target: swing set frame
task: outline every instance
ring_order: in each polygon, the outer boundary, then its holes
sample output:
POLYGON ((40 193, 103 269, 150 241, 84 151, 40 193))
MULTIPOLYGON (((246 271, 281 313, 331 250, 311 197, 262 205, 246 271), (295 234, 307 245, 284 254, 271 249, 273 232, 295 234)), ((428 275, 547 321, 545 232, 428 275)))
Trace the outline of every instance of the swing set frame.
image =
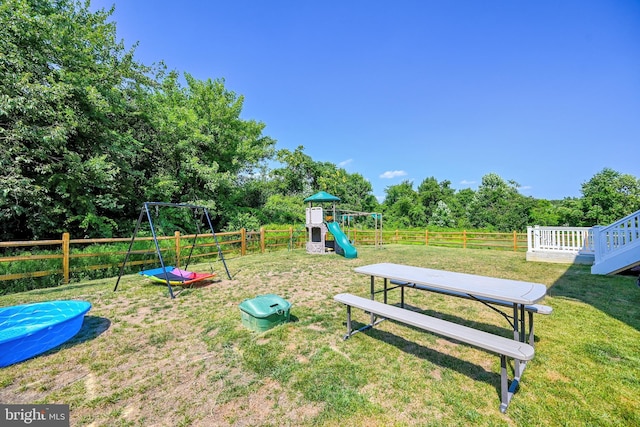
POLYGON ((383 230, 382 213, 374 212, 365 212, 342 209, 337 210, 335 215, 340 218, 343 230, 351 241, 351 220, 360 217, 370 217, 374 219, 374 247, 379 248, 383 245, 383 230))
MULTIPOLYGON (((121 278, 132 251, 133 245, 140 229, 142 223, 146 217, 149 223, 154 243, 157 256, 161 265, 160 270, 165 273, 163 274, 171 299, 175 298, 171 282, 169 270, 163 258, 158 238, 151 213, 151 207, 159 208, 163 207, 191 209, 195 215, 198 211, 201 212, 200 221, 196 221, 197 227, 197 232, 190 250, 188 258, 184 268, 187 269, 198 236, 201 235, 200 222, 205 219, 216 245, 218 253, 218 259, 222 261, 227 277, 231 280, 232 278, 228 269, 207 208, 203 206, 179 203, 153 202, 145 202, 142 206, 138 220, 124 260, 121 266, 119 275, 114 288, 114 293, 117 289, 121 278)), ((190 284, 213 277, 213 274, 196 279, 185 281, 181 284, 186 285, 190 284)))

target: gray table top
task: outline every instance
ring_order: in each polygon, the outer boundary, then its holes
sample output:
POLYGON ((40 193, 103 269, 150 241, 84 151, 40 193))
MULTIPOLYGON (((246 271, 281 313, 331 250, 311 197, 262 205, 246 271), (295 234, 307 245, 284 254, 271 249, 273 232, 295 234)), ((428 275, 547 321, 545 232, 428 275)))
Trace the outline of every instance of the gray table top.
POLYGON ((506 279, 440 270, 390 263, 378 263, 355 268, 354 272, 372 276, 433 287, 445 290, 464 293, 476 296, 496 299, 523 305, 534 304, 545 297, 547 289, 544 284, 506 279))

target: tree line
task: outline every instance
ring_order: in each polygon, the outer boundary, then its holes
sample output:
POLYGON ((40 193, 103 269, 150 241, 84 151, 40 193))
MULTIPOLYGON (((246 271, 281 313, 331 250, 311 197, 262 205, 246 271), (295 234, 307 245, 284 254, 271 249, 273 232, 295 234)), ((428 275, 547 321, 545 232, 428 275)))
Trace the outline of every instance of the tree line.
MULTIPOLYGON (((296 150, 276 149, 276 140, 264 134, 265 123, 240 118, 245 97, 227 89, 223 78, 199 80, 189 74, 167 69, 162 63, 150 67, 135 60, 135 47, 127 50, 116 38, 116 24, 108 21, 114 9, 91 12, 88 2, 68 0, 6 0, 0 3, 0 139, 3 150, 0 156, 0 236, 2 240, 24 240, 57 237, 66 230, 74 236, 98 237, 129 236, 143 200, 202 204, 214 215, 216 229, 255 229, 264 224, 304 223, 304 198, 322 189, 341 198, 341 208, 384 214, 385 225, 396 227, 436 227, 477 228, 501 231, 523 230, 528 224, 586 226, 609 223, 640 208, 640 181, 634 177, 606 168, 582 185, 582 197, 553 201, 525 197, 518 192, 518 184, 491 173, 484 176, 478 189, 453 190, 450 182, 428 177, 415 188, 409 180, 386 188, 382 204, 374 197, 371 185, 361 174, 350 173, 332 163, 313 161, 300 145, 296 150)), ((179 230, 186 219, 175 212, 167 220, 179 230)))
POLYGON ((551 201, 524 196, 518 191, 519 185, 514 181, 506 181, 495 173, 489 173, 484 176, 477 190, 465 189, 457 191, 453 190, 449 181, 438 182, 434 177, 427 178, 414 190, 411 183, 407 182, 387 188, 384 206, 388 215, 402 226, 415 227, 434 226, 438 227, 483 229, 499 231, 524 231, 528 225, 557 226, 580 226, 607 225, 640 209, 640 180, 628 174, 622 174, 610 168, 605 168, 581 185, 582 197, 551 201))

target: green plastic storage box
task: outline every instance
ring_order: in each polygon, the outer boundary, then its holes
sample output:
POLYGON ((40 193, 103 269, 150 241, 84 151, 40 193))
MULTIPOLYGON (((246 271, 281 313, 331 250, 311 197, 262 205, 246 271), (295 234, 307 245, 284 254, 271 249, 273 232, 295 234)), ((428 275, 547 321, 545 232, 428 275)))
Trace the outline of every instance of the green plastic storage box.
POLYGON ((290 310, 291 304, 279 296, 272 294, 268 294, 245 300, 239 306, 241 313, 243 326, 255 331, 265 331, 274 327, 280 324, 288 322, 290 318, 290 310))

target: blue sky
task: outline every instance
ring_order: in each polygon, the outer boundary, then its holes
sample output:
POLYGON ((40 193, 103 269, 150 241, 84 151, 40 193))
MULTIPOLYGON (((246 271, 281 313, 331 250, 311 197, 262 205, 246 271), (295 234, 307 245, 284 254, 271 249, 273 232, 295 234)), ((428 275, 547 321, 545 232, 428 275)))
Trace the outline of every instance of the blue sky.
POLYGON ((276 148, 294 149, 301 144, 314 161, 331 162, 371 181, 375 195, 382 199, 385 188, 410 179, 416 188, 427 177, 450 181, 453 189, 477 188, 483 176, 491 172, 518 183, 522 194, 548 200, 580 196, 581 185, 606 167, 640 178, 640 0, 543 1, 491 0, 412 1, 340 0, 311 1, 249 0, 220 1, 94 0, 91 8, 117 7, 111 19, 117 23, 118 36, 128 47, 137 42, 136 58, 147 66, 163 60, 170 69, 189 73, 200 80, 224 78, 227 89, 245 97, 242 117, 266 123, 265 134, 277 140, 276 148))

